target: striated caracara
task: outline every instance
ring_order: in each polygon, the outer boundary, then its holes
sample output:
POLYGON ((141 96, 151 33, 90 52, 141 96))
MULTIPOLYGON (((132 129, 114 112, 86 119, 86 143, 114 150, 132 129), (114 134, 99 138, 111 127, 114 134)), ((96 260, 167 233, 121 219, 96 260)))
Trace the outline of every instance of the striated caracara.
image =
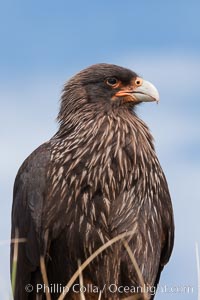
MULTIPOLYGON (((83 285, 90 284, 90 291, 85 292, 86 299, 121 299, 125 297, 132 299, 153 299, 152 289, 157 286, 163 266, 168 262, 173 246, 174 231, 172 205, 166 180, 156 155, 152 137, 147 126, 138 117, 135 112, 135 106, 142 102, 158 101, 159 96, 155 87, 130 70, 112 64, 96 64, 80 72, 69 80, 64 87, 59 115, 59 130, 50 140, 39 147, 25 160, 18 173, 15 181, 12 214, 12 239, 18 237, 25 241, 18 243, 17 265, 10 273, 16 272, 14 295, 14 300, 35 299, 46 299, 45 292, 37 287, 43 283, 43 277, 41 273, 40 258, 44 257, 47 276, 50 289, 51 299, 57 299, 61 291, 57 287, 65 286, 77 269, 79 262, 82 263, 101 246, 118 235, 128 232, 126 236, 105 249, 82 271, 83 285), (101 296, 96 292, 91 292, 92 287, 96 287, 102 292, 101 296), (32 285, 33 291, 27 293, 27 284, 32 285), (146 291, 136 289, 141 286, 141 280, 146 291)), ((64 299, 80 299, 77 291, 79 281, 78 278, 64 299)), ((11 243, 11 265, 13 261, 15 243, 11 243)))

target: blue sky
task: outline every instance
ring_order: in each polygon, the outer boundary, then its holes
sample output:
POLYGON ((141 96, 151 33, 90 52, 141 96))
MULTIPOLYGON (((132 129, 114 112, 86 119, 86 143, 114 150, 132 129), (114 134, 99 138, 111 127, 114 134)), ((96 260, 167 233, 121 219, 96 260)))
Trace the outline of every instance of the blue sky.
POLYGON ((0 224, 0 299, 9 299, 9 246, 6 242, 9 238, 13 180, 21 163, 39 144, 49 139, 55 133, 57 126, 55 119, 58 111, 60 92, 65 81, 82 68, 97 62, 114 63, 131 68, 146 79, 153 82, 159 90, 161 99, 160 105, 145 104, 138 107, 138 113, 149 126, 154 136, 158 155, 168 180, 174 206, 176 227, 176 236, 173 256, 162 275, 160 285, 177 286, 192 286, 195 293, 158 293, 156 300, 190 300, 197 299, 197 281, 195 255, 195 240, 200 244, 200 223, 199 219, 200 203, 199 187, 200 177, 200 103, 199 99, 200 41, 199 1, 121 1, 72 1, 24 1, 8 1, 0 1, 0 124, 1 151, 0 160, 0 199, 1 203, 0 224))

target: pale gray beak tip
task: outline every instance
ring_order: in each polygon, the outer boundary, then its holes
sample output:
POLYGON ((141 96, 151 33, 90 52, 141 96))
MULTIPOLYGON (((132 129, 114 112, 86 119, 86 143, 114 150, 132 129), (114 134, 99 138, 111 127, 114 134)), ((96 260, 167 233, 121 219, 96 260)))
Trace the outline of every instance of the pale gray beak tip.
POLYGON ((139 100, 143 102, 151 102, 156 101, 157 104, 159 101, 160 100, 158 91, 154 85, 148 81, 144 80, 143 81, 141 85, 142 86, 137 87, 134 92, 135 93, 135 97, 139 100))

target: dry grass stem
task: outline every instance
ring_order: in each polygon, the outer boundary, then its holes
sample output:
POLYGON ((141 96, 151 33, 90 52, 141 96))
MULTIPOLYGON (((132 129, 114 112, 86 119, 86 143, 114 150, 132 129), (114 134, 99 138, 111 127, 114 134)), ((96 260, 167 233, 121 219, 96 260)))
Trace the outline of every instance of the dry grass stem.
MULTIPOLYGON (((81 262, 82 261, 78 260, 78 263, 79 273, 80 271, 79 275, 79 279, 80 287, 81 287, 85 286, 83 284, 83 276, 81 268, 81 262)), ((85 297, 85 296, 82 290, 80 292, 80 300, 86 300, 85 297)))
POLYGON ((100 291, 99 295, 98 300, 101 300, 102 292, 100 291))
POLYGON ((198 300, 200 300, 200 265, 199 252, 198 245, 197 241, 195 245, 196 255, 197 271, 198 288, 198 300))
POLYGON ((13 296, 15 292, 16 278, 17 268, 18 252, 18 248, 19 232, 17 227, 15 230, 15 232, 14 247, 13 254, 12 269, 11 282, 13 294, 13 296))
POLYGON ((0 242, 0 246, 8 244, 13 243, 13 244, 17 242, 17 243, 21 243, 26 242, 26 239, 24 238, 13 238, 15 239, 7 240, 1 240, 0 242))
MULTIPOLYGON (((44 258, 42 255, 40 258, 40 266, 42 277, 45 287, 49 287, 47 275, 45 264, 44 258)), ((50 289, 46 288, 45 289, 46 300, 51 300, 51 296, 50 295, 49 290, 50 289)))
MULTIPOLYGON (((69 290, 75 281, 79 276, 80 272, 82 272, 98 255, 110 246, 120 240, 121 240, 126 237, 129 236, 133 235, 135 231, 135 228, 134 230, 123 233, 117 236, 110 240, 95 251, 78 269, 71 278, 65 287, 65 290, 69 290)), ((63 293, 59 296, 58 300, 63 300, 66 294, 67 293, 63 293)))
POLYGON ((126 248, 128 254, 135 269, 140 283, 140 285, 142 288, 142 292, 144 299, 144 300, 148 300, 148 295, 145 290, 145 283, 141 272, 134 255, 131 249, 126 240, 123 239, 123 243, 125 248, 126 248))

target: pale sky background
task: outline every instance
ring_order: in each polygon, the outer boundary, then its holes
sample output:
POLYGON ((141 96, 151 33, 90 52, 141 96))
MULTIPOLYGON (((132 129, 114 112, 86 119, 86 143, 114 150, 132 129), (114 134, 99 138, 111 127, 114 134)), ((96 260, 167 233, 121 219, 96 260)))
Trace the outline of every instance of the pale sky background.
POLYGON ((9 246, 7 241, 10 234, 10 219, 13 183, 17 171, 23 161, 38 145, 47 140, 55 133, 57 126, 55 119, 58 111, 60 92, 65 81, 78 71, 94 63, 105 62, 118 64, 132 69, 151 82, 159 89, 161 100, 159 106, 149 102, 138 107, 138 114, 149 126, 154 136, 157 153, 168 180, 174 208, 176 229, 175 245, 172 257, 162 274, 160 286, 189 286, 193 288, 193 293, 158 293, 155 300, 197 300, 197 278, 195 254, 195 242, 200 243, 200 195, 199 191, 200 181, 200 67, 200 1, 171 1, 150 0, 138 1, 132 0, 121 1, 105 0, 98 1, 36 0, 32 1, 18 0, 0 0, 0 142, 0 199, 1 203, 0 218, 0 300, 9 299, 10 290, 9 275, 9 246))

